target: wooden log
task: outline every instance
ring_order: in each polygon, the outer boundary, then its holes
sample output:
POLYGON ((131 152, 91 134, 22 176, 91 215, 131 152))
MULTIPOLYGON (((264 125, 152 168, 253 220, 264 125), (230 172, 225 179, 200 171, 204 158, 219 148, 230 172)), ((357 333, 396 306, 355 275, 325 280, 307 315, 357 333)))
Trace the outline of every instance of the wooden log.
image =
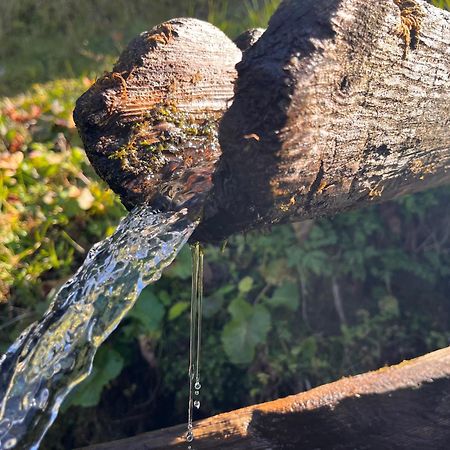
POLYGON ((120 196, 126 207, 130 209, 135 205, 144 201, 162 209, 172 208, 174 204, 184 203, 196 194, 209 192, 213 168, 220 154, 217 135, 218 122, 233 97, 233 83, 236 77, 235 65, 241 58, 241 51, 219 30, 210 24, 194 19, 173 19, 140 35, 128 45, 111 72, 105 74, 84 94, 78 99, 74 113, 74 117, 88 156, 96 171, 120 196))
POLYGON ((370 2, 366 0, 285 0, 271 20, 268 29, 255 45, 247 51, 239 65, 235 99, 221 122, 220 137, 222 155, 214 177, 214 189, 206 210, 202 232, 216 238, 226 236, 240 230, 275 223, 328 215, 450 182, 450 14, 429 5, 423 1, 385 0, 370 2), (416 13, 411 15, 420 25, 420 30, 412 31, 411 47, 405 53, 405 41, 398 32, 402 10, 415 4, 416 13))
MULTIPOLYGON (((195 439, 192 445, 196 450, 210 449, 263 450, 293 449, 298 450, 370 450, 423 450, 427 449, 440 450, 448 449, 450 438, 450 347, 373 372, 342 379, 296 395, 266 403, 251 406, 196 422, 194 426, 195 439)), ((86 447, 85 450, 142 450, 187 449, 187 444, 184 437, 186 425, 180 425, 168 429, 147 433, 127 439, 86 447)))
POLYGON ((172 20, 137 38, 124 53, 112 72, 103 77, 78 101, 74 116, 90 158, 97 170, 121 196, 127 208, 144 201, 171 209, 202 191, 205 195, 215 181, 211 196, 202 195, 200 203, 205 205, 203 222, 196 236, 204 240, 219 240, 233 233, 270 224, 316 217, 370 204, 447 183, 450 179, 450 14, 419 0, 381 0, 373 3, 361 0, 285 0, 270 22, 268 29, 256 43, 246 51, 239 65, 234 100, 230 108, 236 74, 234 67, 242 55, 225 35, 210 25, 193 19, 172 20), (220 127, 220 149, 217 142, 216 128, 221 115, 226 111, 220 127), (213 169, 222 150, 218 168, 213 169))

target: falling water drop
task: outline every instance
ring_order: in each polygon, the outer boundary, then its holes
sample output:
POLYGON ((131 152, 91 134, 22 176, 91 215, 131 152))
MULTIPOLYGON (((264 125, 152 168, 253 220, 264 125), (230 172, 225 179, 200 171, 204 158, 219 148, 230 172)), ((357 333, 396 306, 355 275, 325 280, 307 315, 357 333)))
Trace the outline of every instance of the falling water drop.
POLYGON ((202 305, 203 299, 203 252, 198 242, 191 247, 192 253, 192 280, 191 303, 190 330, 190 337, 189 376, 189 390, 188 413, 188 421, 186 439, 189 443, 194 439, 193 430, 193 408, 200 408, 200 400, 193 401, 193 395, 199 395, 199 389, 201 388, 200 377, 200 360, 201 338, 202 305))
POLYGON ((12 449, 17 444, 17 440, 16 438, 12 438, 8 440, 7 440, 4 445, 4 449, 12 449))

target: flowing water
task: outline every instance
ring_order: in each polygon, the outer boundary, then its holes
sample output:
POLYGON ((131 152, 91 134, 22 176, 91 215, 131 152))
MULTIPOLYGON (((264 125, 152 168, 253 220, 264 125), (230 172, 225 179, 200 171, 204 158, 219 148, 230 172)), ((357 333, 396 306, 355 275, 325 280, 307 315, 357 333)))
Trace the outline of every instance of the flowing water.
MULTIPOLYGON (((192 280, 191 303, 190 330, 190 344, 189 367, 188 373, 189 381, 188 421, 187 428, 186 439, 188 443, 192 442, 194 438, 193 429, 193 408, 200 409, 200 402, 197 397, 199 396, 201 387, 200 376, 200 360, 202 313, 203 291, 203 250, 198 242, 191 247, 192 255, 192 280)), ((187 447, 191 450, 191 445, 187 447)))
MULTIPOLYGON (((40 321, 33 324, 23 333, 0 360, 0 449, 37 449, 42 438, 55 419, 62 401, 68 393, 89 374, 96 350, 115 328, 134 304, 140 292, 146 285, 159 279, 164 268, 169 265, 195 229, 196 224, 189 220, 186 209, 175 213, 156 213, 144 207, 135 210, 122 220, 115 233, 109 238, 95 245, 90 251, 84 263, 74 276, 60 289, 48 311, 40 321)), ((193 381, 199 377, 198 362, 196 358, 193 381)), ((200 330, 200 319, 197 315, 196 329, 200 330)), ((199 262, 196 278, 201 271, 199 262)))

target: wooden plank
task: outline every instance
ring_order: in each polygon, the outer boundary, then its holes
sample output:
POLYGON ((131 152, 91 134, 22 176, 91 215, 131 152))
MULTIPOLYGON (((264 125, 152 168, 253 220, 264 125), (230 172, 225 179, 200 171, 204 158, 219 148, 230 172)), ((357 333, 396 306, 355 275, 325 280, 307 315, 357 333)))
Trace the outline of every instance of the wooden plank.
MULTIPOLYGON (((321 449, 326 450, 401 449, 405 450, 448 449, 450 442, 450 347, 449 347, 397 365, 330 383, 308 391, 270 402, 251 406, 196 422, 194 426, 195 439, 192 446, 195 450, 209 449, 264 450, 288 449, 305 450, 321 449)), ((184 438, 186 424, 152 432, 119 441, 85 447, 85 450, 140 450, 187 449, 187 444, 184 438)))

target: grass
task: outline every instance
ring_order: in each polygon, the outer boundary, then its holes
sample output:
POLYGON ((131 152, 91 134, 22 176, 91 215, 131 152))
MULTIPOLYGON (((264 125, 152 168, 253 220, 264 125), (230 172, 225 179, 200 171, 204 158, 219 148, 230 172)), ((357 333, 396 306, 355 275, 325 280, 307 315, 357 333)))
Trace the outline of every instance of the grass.
POLYGON ((233 0, 191 0, 187 1, 173 0, 160 0, 149 3, 148 0, 50 0, 2 0, 2 13, 0 17, 0 39, 2 43, 0 50, 0 96, 11 95, 27 89, 32 83, 45 82, 53 79, 92 76, 110 68, 120 52, 132 37, 164 20, 179 16, 194 16, 214 23, 234 37, 248 27, 264 25, 279 2, 278 0, 253 0, 249 1, 233 0))

